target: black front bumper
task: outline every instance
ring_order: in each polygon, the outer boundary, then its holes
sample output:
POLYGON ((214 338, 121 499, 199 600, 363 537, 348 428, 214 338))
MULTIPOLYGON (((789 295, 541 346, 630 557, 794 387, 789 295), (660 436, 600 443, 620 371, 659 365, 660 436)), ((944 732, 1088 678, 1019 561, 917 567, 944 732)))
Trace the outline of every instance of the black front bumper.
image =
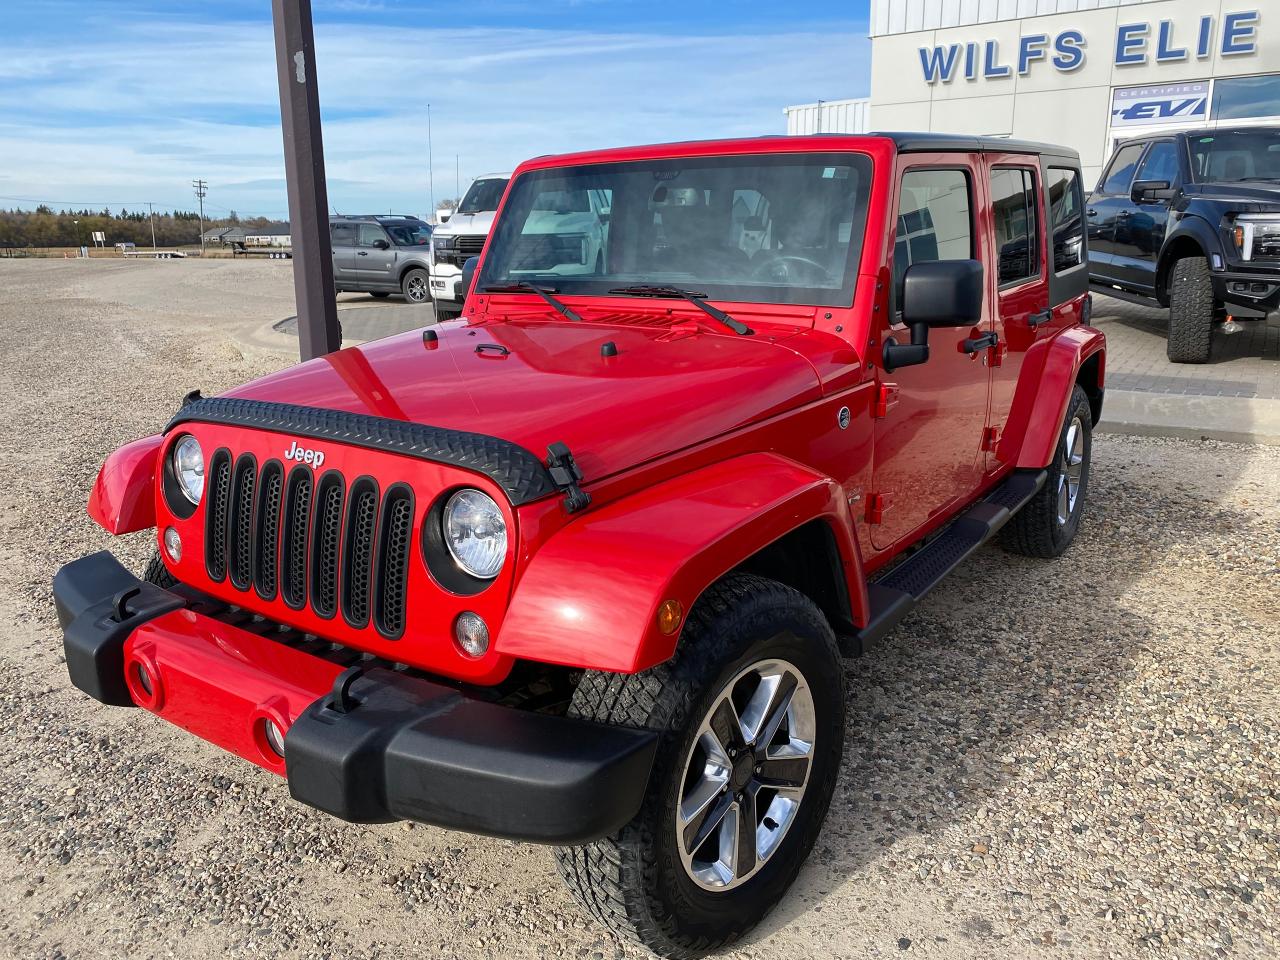
POLYGON ((1280 308, 1280 271, 1238 272, 1211 272, 1214 299, 1227 305, 1228 313, 1237 313, 1241 316, 1264 316, 1280 308))
MULTIPOLYGON (((332 691, 311 703, 291 724, 285 736, 285 768, 292 797, 351 822, 387 822, 404 819, 505 838, 557 844, 583 843, 611 834, 634 817, 643 799, 658 743, 653 732, 519 710, 487 701, 451 686, 383 667, 352 668, 340 675, 332 691)), ((199 616, 215 616, 216 606, 185 587, 171 592, 136 578, 105 551, 67 564, 54 576, 53 589, 72 684, 95 699, 112 705, 134 705, 124 678, 124 647, 131 634, 143 623, 183 606, 199 616)))

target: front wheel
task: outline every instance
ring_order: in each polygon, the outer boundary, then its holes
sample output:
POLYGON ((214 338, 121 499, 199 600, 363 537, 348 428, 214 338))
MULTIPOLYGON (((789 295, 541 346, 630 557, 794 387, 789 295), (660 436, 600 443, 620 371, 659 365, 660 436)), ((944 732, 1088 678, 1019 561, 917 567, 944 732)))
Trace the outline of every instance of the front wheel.
POLYGON ((693 958, 729 944, 753 927, 785 894, 815 841, 831 800, 843 747, 844 707, 842 663, 831 628, 811 600, 779 582, 736 574, 709 588, 693 609, 673 660, 637 675, 587 673, 575 693, 570 713, 595 720, 656 730, 661 738, 643 805, 635 819, 612 836, 584 846, 559 848, 556 858, 565 882, 585 909, 613 931, 667 958, 693 958))
POLYGON ((1170 309, 1167 348, 1168 360, 1177 363, 1205 363, 1210 359, 1215 311, 1215 305, 1208 261, 1202 255, 1178 259, 1172 268, 1169 290, 1170 309))
POLYGON ((402 280, 402 293, 406 300, 412 303, 424 303, 430 301, 429 273, 426 269, 417 268, 407 272, 402 280))

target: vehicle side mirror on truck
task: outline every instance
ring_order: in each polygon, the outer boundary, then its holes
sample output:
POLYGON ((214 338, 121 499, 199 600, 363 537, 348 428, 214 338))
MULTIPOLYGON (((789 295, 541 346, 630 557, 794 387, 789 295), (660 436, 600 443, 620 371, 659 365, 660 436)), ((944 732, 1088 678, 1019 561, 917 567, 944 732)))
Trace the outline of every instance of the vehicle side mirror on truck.
POLYGON ((900 319, 911 328, 910 344, 900 344, 892 336, 885 340, 882 356, 886 371, 926 362, 929 356, 928 331, 930 327, 955 327, 976 325, 981 318, 983 295, 983 267, 980 261, 970 259, 927 261, 910 265, 904 276, 900 319))
POLYGON ((464 299, 469 295, 473 284, 475 273, 479 263, 479 256, 475 256, 467 258, 463 265, 461 275, 461 294, 464 299))
POLYGON ((1170 182, 1166 180, 1135 180, 1131 186, 1131 201, 1136 203, 1143 202, 1149 202, 1164 199, 1170 199, 1174 193, 1170 182))

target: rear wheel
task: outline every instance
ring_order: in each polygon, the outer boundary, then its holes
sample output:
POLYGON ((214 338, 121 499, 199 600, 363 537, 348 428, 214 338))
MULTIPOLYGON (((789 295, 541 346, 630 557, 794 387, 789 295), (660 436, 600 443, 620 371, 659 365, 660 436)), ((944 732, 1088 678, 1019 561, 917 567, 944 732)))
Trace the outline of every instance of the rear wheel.
POLYGON ((661 740, 641 811, 633 821, 605 840, 556 851, 561 874, 577 900, 604 925, 664 957, 695 958, 732 942, 756 924, 786 892, 814 843, 830 803, 843 746, 843 672, 835 637, 822 614, 807 597, 773 580, 734 575, 709 588, 692 611, 673 660, 637 675, 587 673, 575 693, 570 712, 590 719, 656 730, 661 740))
POLYGON ((1170 308, 1167 354, 1169 360, 1178 363, 1205 363, 1210 358, 1215 309, 1209 266, 1206 258, 1198 256, 1180 258, 1172 267, 1169 292, 1170 308))
POLYGON ((1029 556, 1051 558, 1064 552, 1076 535, 1085 505, 1091 457, 1092 414, 1087 395, 1077 384, 1072 392, 1054 460, 1049 469, 1045 485, 1001 530, 1003 544, 1012 551, 1029 556))
POLYGON ((406 300, 413 303, 424 303, 430 301, 429 275, 426 269, 416 268, 407 272, 402 279, 402 293, 406 300))

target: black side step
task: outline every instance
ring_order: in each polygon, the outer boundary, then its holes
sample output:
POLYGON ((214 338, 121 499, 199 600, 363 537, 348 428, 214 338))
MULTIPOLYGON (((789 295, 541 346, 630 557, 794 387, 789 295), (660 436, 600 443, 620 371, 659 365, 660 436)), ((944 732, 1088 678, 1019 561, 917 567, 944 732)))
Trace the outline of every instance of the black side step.
POLYGON ((1164 309, 1154 295, 1148 295, 1115 287, 1105 282, 1090 282, 1089 288, 1091 292, 1128 302, 1158 309, 1164 309))
POLYGON ((985 498, 977 502, 927 545, 879 579, 869 583, 870 619, 864 628, 841 638, 842 651, 847 656, 857 656, 888 634, 914 607, 923 597, 1005 525, 1013 515, 1041 489, 1046 481, 1047 470, 1015 472, 985 498))

